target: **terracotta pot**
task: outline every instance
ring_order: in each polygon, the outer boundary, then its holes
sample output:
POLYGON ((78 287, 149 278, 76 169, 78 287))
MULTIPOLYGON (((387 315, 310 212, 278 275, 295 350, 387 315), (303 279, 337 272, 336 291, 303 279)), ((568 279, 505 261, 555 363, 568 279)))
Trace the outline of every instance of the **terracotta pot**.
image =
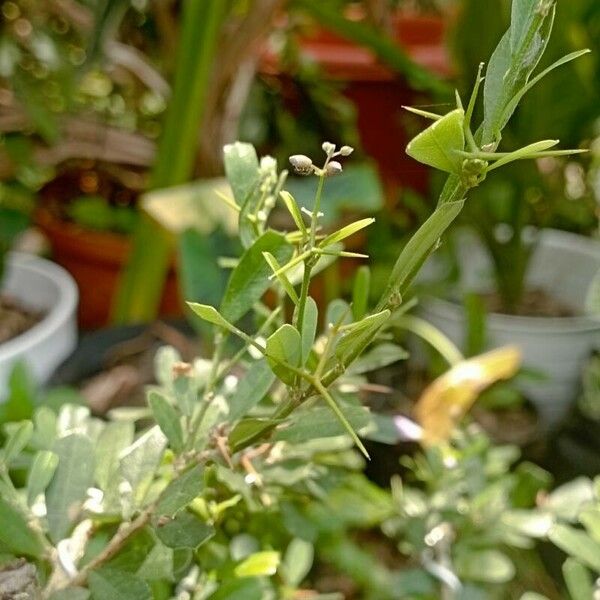
MULTIPOLYGON (((428 174, 427 168, 406 156, 405 147, 411 136, 405 126, 407 115, 401 106, 427 102, 422 93, 415 92, 403 76, 380 64, 369 49, 355 44, 330 32, 319 28, 311 36, 301 39, 301 53, 318 63, 331 78, 344 84, 344 94, 355 104, 357 111, 357 124, 364 151, 376 161, 385 187, 391 198, 401 187, 410 187, 422 193, 427 192, 428 174)), ((446 25, 443 17, 405 14, 399 14, 394 21, 394 34, 399 46, 403 48, 415 62, 441 76, 448 76, 451 71, 449 56, 444 43, 446 25)), ((268 52, 263 61, 263 71, 272 74, 280 74, 276 57, 268 52)))
MULTIPOLYGON (((51 245, 53 259, 67 270, 74 278, 79 289, 80 298, 78 316, 80 326, 85 329, 97 328, 107 324, 110 316, 110 312, 117 288, 120 273, 128 259, 131 247, 130 241, 125 235, 89 230, 56 217, 45 207, 41 205, 36 214, 36 223, 47 237, 51 245)), ((182 314, 181 304, 175 271, 171 269, 167 279, 160 308, 160 316, 177 316, 182 314)))

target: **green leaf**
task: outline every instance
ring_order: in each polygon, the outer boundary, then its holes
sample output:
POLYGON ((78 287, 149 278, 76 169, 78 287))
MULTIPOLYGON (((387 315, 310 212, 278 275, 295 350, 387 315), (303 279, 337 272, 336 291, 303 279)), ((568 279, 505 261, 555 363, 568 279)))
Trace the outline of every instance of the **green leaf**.
POLYGON ((281 271, 281 266, 272 254, 268 252, 264 252, 263 255, 269 266, 294 304, 297 305, 299 301, 298 296, 293 286, 284 271, 281 271))
POLYGON ((362 355, 347 368, 346 373, 352 375, 368 373, 390 365, 401 360, 406 360, 409 356, 407 351, 395 344, 387 342, 376 346, 368 352, 362 355))
POLYGON ((578 516, 579 520, 593 539, 599 543, 600 543, 600 508, 596 507, 590 507, 582 509, 578 516))
POLYGON ((4 392, 2 393, 0 407, 0 423, 19 421, 31 418, 34 411, 36 392, 36 387, 25 363, 19 361, 13 367, 8 380, 8 396, 4 398, 4 392))
POLYGON ((352 314, 355 321, 362 319, 366 315, 368 306, 370 287, 371 274, 368 266, 363 265, 358 268, 354 278, 352 296, 352 314))
POLYGON ((338 243, 357 232, 365 228, 375 222, 375 218, 366 218, 350 224, 331 234, 322 240, 319 244, 320 247, 325 248, 338 243))
POLYGON ((370 458, 368 452, 351 424, 345 414, 326 388, 319 381, 315 381, 314 386, 336 416, 341 424, 365 457, 369 460, 370 458))
POLYGON ((527 92, 531 89, 547 75, 555 69, 576 59, 590 52, 588 48, 570 53, 557 60, 534 77, 516 93, 507 105, 504 116, 502 120, 506 122, 514 112, 517 106, 527 92))
POLYGON ((8 465, 17 457, 29 442, 33 433, 33 425, 31 421, 24 421, 16 425, 16 426, 10 433, 3 449, 2 458, 4 462, 8 465))
POLYGON ((81 506, 86 498, 87 489, 93 485, 95 465, 94 452, 94 446, 89 438, 79 434, 72 434, 56 441, 53 447, 53 451, 58 457, 58 465, 51 481, 46 491, 47 518, 50 537, 55 544, 67 536, 72 526, 78 518, 81 506))
POLYGON ((228 440, 232 452, 236 452, 240 447, 244 447, 260 438, 276 427, 281 421, 267 418, 248 418, 240 421, 230 432, 228 440))
POLYGON ((293 219, 298 229, 298 230, 302 232, 304 236, 308 236, 308 231, 300 210, 293 196, 289 192, 284 190, 279 193, 285 205, 293 219))
POLYGON ((277 571, 280 561, 280 556, 279 552, 273 551, 262 551, 251 555, 234 568, 234 574, 238 577, 261 577, 274 575, 277 571))
POLYGON ((248 220, 248 216, 255 212, 260 198, 258 187, 260 178, 258 157, 254 148, 251 144, 239 142, 226 145, 223 150, 223 156, 226 175, 233 192, 234 199, 240 208, 239 223, 239 234, 244 248, 250 248, 256 236, 252 223, 248 220))
POLYGON ((286 241, 284 236, 273 231, 266 231, 245 252, 230 277, 220 309, 221 317, 234 324, 249 311, 255 303, 259 301, 272 283, 269 279, 271 269, 264 259, 263 252, 270 252, 279 263, 284 263, 292 256, 293 248, 286 241))
POLYGON ((134 423, 128 421, 108 422, 98 437, 97 446, 98 449, 96 459, 95 480, 100 488, 105 491, 118 482, 119 476, 120 453, 133 443, 134 435, 134 423))
POLYGON ((120 470, 123 477, 131 486, 133 493, 134 500, 137 506, 141 506, 160 463, 166 446, 166 439, 159 427, 155 426, 141 436, 132 444, 121 453, 120 470))
POLYGON ((39 534, 29 527, 26 519, 21 512, 15 508, 0 494, 0 544, 8 550, 18 555, 26 555, 36 558, 40 558, 44 551, 44 547, 39 534))
POLYGON ((164 524, 160 524, 156 525, 156 532, 159 538, 167 547, 174 548, 196 548, 210 539, 215 535, 215 531, 213 527, 203 522, 197 517, 185 510, 179 513, 174 519, 164 524))
POLYGON ((360 321, 354 323, 344 330, 344 334, 336 346, 335 351, 336 358, 344 365, 350 364, 352 358, 360 354, 373 339, 379 330, 388 320, 391 314, 390 310, 385 310, 366 317, 360 321))
POLYGON ((178 453, 183 449, 183 432, 179 414, 175 409, 162 394, 155 390, 151 390, 148 394, 148 402, 157 423, 166 437, 174 451, 178 453))
POLYGON ((542 152, 551 148, 558 144, 559 140, 542 140, 528 145, 512 152, 495 161, 487 170, 490 171, 515 161, 529 158, 534 154, 538 152, 542 152))
POLYGON ((504 583, 511 581, 515 574, 515 568, 510 558, 498 550, 484 549, 471 552, 463 552, 458 554, 456 561, 456 566, 460 577, 475 582, 504 583))
POLYGON ((174 568, 174 550, 166 546, 162 542, 157 541, 150 552, 147 556, 142 564, 137 570, 136 575, 144 580, 150 581, 163 580, 172 581, 174 576, 173 572, 174 568))
POLYGON ((592 539, 588 534, 567 525, 557 524, 549 532, 548 537, 555 545, 574 558, 600 573, 600 544, 592 539))
POLYGON ((89 600, 91 592, 87 589, 79 587, 66 588, 68 589, 59 590, 51 594, 49 600, 89 600))
POLYGON ((526 34, 531 18, 540 0, 513 0, 511 10, 511 25, 509 30, 511 51, 514 52, 518 51, 519 45, 526 34))
POLYGON ((135 575, 119 570, 105 567, 91 572, 88 577, 89 587, 92 593, 93 600, 139 600, 152 600, 153 597, 151 589, 147 583, 135 575))
POLYGON ((157 514, 173 517, 180 511, 188 506, 202 491, 204 487, 204 473, 202 465, 197 465, 170 483, 161 494, 157 508, 157 514))
POLYGON ((215 307, 208 305, 191 302, 187 302, 188 307, 197 315, 202 319, 210 323, 230 332, 235 332, 235 328, 226 320, 220 314, 215 307))
POLYGON ((228 401, 229 407, 228 421, 233 422, 246 415, 265 397, 275 380, 275 375, 265 359, 262 359, 253 363, 241 379, 231 397, 228 401))
POLYGON ((572 600, 588 600, 594 597, 594 584, 591 575, 584 565, 572 558, 567 558, 562 568, 564 579, 568 590, 572 600))
POLYGON ((318 321, 318 308, 316 303, 313 298, 309 296, 306 300, 301 336, 302 340, 301 365, 305 365, 315 340, 318 321))
POLYGON ((463 124, 464 120, 464 111, 460 109, 455 109, 433 123, 409 142, 406 149, 407 154, 420 162, 449 173, 460 173, 462 160, 456 151, 464 151, 465 141, 463 124))
POLYGON ((34 458, 29 472, 27 486, 27 497, 28 505, 32 506, 38 496, 44 492, 52 479, 58 465, 59 457, 53 452, 44 450, 37 453, 34 458))
POLYGON ((46 406, 42 406, 34 412, 33 418, 35 429, 33 437, 31 442, 33 447, 40 449, 50 450, 54 443, 57 433, 57 417, 54 411, 46 406))
POLYGON ((560 486, 551 492, 547 498, 545 504, 545 508, 560 518, 568 521, 575 522, 583 508, 594 500, 594 491, 592 481, 586 477, 582 476, 574 479, 560 486))
MULTIPOLYGON (((301 443, 316 439, 340 436, 347 432, 346 428, 332 412, 329 407, 321 406, 314 406, 307 410, 300 410, 293 414, 289 422, 277 429, 271 438, 278 441, 286 441, 290 443, 301 443)), ((350 406, 346 405, 343 409, 345 416, 353 429, 360 430, 369 423, 370 415, 368 409, 362 406, 350 406)))
POLYGON ((314 547, 311 543, 300 538, 294 538, 287 547, 282 564, 282 569, 286 583, 293 588, 298 587, 306 577, 312 568, 314 557, 314 547))
POLYGON ((289 366, 296 368, 300 367, 302 359, 302 342, 300 334, 291 324, 284 324, 267 339, 266 350, 268 363, 273 371, 282 382, 292 385, 297 375, 287 367, 289 366))

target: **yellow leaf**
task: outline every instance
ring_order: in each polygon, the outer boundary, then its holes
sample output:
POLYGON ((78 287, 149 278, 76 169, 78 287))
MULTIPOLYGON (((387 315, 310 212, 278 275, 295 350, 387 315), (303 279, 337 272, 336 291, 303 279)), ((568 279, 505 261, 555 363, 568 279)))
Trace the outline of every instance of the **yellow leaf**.
POLYGON ((419 399, 415 408, 415 417, 423 429, 421 442, 426 445, 447 441, 456 425, 472 406, 481 392, 495 382, 512 377, 517 371, 521 362, 521 352, 516 346, 506 346, 458 363, 428 386, 419 399))

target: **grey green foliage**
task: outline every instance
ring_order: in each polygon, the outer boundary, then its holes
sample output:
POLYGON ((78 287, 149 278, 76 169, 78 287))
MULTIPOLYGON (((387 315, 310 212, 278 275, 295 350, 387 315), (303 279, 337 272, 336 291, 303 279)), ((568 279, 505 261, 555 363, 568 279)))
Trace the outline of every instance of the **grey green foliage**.
MULTIPOLYGON (((295 157, 304 174, 315 177, 316 194, 306 219, 291 194, 279 195, 286 178, 271 158, 258 159, 253 148, 240 142, 227 147, 225 157, 233 195, 225 203, 238 213, 243 254, 234 266, 220 307, 190 302, 190 309, 215 332, 205 344, 207 355, 183 364, 174 350, 164 349, 157 355, 157 385, 148 391, 149 411, 114 413, 104 420, 93 418, 85 407, 64 405, 55 416, 48 407, 24 410, 15 403, 8 405, 18 423, 10 425, 0 464, 0 550, 35 561, 46 595, 79 596, 89 591, 93 599, 199 598, 293 598, 311 569, 316 547, 336 568, 352 573, 367 598, 433 598, 450 588, 475 594, 513 581, 519 566, 506 549, 529 547, 533 538, 546 537, 574 556, 566 567, 569 585, 587 585, 586 569, 598 569, 597 513, 561 509, 559 489, 546 505, 531 509, 546 480, 532 469, 506 474, 515 457, 513 449, 490 447, 484 436, 466 438, 418 456, 409 467, 421 485, 394 485, 393 495, 368 482, 360 471, 368 454, 363 438, 398 440, 399 431, 393 418, 373 414, 360 403, 369 371, 401 360, 407 355, 388 336, 414 276, 466 202, 468 191, 509 158, 532 158, 546 152, 546 142, 507 156, 477 146, 480 135, 471 131, 471 111, 459 106, 416 137, 408 148, 414 157, 450 173, 437 208, 400 253, 381 298, 370 298, 369 274, 363 269, 354 284, 353 306, 339 299, 320 313, 310 295, 311 282, 325 262, 358 256, 345 250, 342 243, 373 221, 367 218, 330 232, 323 229, 328 179, 344 167, 338 162, 352 150, 324 142, 325 159, 320 167, 307 157, 295 157), (347 533, 349 529, 381 527, 415 563, 413 569, 397 574, 372 559, 347 533), (267 219, 277 201, 291 214, 287 231, 273 231, 267 219), (33 474, 28 490, 20 488, 17 466, 33 474)), ((488 71, 483 129, 498 143, 507 117, 506 106, 525 84, 541 53, 551 24, 553 2, 515 0, 513 24, 497 50, 488 71)), ((587 483, 574 489, 592 503, 597 492, 587 483)), ((12 386, 25 397, 27 388, 17 377, 12 386)))

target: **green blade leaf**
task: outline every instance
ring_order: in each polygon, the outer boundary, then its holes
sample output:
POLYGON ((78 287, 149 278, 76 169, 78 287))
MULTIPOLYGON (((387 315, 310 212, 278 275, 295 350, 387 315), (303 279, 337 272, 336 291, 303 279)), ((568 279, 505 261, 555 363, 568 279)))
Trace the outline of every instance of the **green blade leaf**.
POLYGON ((318 308, 316 303, 312 297, 307 297, 305 307, 304 318, 302 324, 302 330, 301 334, 302 340, 302 352, 301 365, 305 365, 315 340, 318 321, 318 308))
POLYGON ((202 491, 204 487, 204 483, 203 466, 197 465, 170 483, 161 494, 157 507, 156 514, 173 517, 180 511, 187 507, 202 491))
POLYGON ((464 119, 464 111, 460 109, 455 109, 435 122, 410 141, 405 151, 408 155, 420 162, 449 173, 460 173, 460 167, 462 160, 455 152, 464 150, 465 142, 463 123, 464 119))
POLYGON ((314 381, 313 385, 329 406, 353 441, 367 459, 370 460, 370 456, 356 432, 334 399, 323 385, 318 381, 314 381))
POLYGON ((155 390, 151 390, 148 394, 148 403, 156 421, 175 452, 180 452, 183 448, 183 432, 179 413, 177 411, 162 394, 155 390))
POLYGON ((136 506, 141 506, 159 465, 161 461, 167 440, 158 426, 154 426, 121 453, 120 469, 122 477, 130 484, 136 506))
POLYGON ((164 523, 160 523, 155 526, 157 535, 164 545, 170 548, 191 548, 195 549, 212 538, 215 534, 215 530, 212 526, 208 525, 186 510, 182 510, 174 519, 164 523))
POLYGON ((52 479, 58 465, 59 459, 55 453, 48 451, 40 451, 34 457, 28 478, 27 487, 27 495, 28 505, 32 506, 38 496, 44 492, 52 479))
POLYGON ((299 231, 306 237, 308 236, 308 231, 303 219, 302 214, 293 196, 289 192, 284 190, 279 193, 285 205, 293 219, 299 231))
POLYGON ((407 351, 395 344, 387 342, 378 345, 368 352, 362 355, 347 368, 346 373, 350 375, 365 374, 390 365, 402 360, 406 360, 409 355, 407 351))
POLYGON ((43 554, 44 548, 40 535, 28 526, 27 520, 22 513, 15 508, 0 494, 0 544, 10 551, 18 555, 25 555, 38 558, 43 554))
POLYGON ((251 144, 239 142, 226 145, 223 150, 224 165, 227 178, 231 186, 235 201, 240 206, 239 221, 239 236, 244 248, 249 248, 257 237, 257 233, 253 222, 248 218, 255 213, 260 199, 259 186, 260 178, 258 157, 254 148, 251 144))
POLYGON ((600 572, 600 544, 596 542, 586 533, 564 524, 557 524, 553 526, 548 535, 549 540, 569 555, 598 572, 600 572))
POLYGON ((275 380, 275 374, 265 359, 261 359, 253 364, 244 375, 240 381, 232 396, 228 401, 229 405, 229 413, 227 417, 228 422, 234 422, 247 414, 265 397, 275 380))
POLYGON ((296 377, 296 373, 288 367, 300 368, 302 357, 302 342, 300 334, 291 324, 284 324, 270 336, 267 340, 266 350, 268 363, 273 371, 282 382, 292 385, 296 377))
POLYGON ((457 554, 456 566, 459 576, 468 580, 473 581, 496 583, 504 583, 509 581, 515 576, 515 568, 513 563, 508 556, 498 550, 486 549, 471 552, 469 551, 457 554))
POLYGON ((95 468, 94 447, 89 438, 78 434, 72 434, 56 441, 53 447, 53 451, 58 457, 58 465, 46 492, 47 517, 49 533, 52 541, 56 543, 67 536, 78 517, 79 509, 86 497, 87 489, 93 485, 95 468))
POLYGON ((390 310, 385 310, 366 317, 360 321, 352 324, 345 329, 343 335, 336 346, 335 351, 336 358, 344 365, 349 364, 352 357, 358 356, 374 338, 379 330, 388 320, 391 314, 390 310))
POLYGON ((312 567, 314 559, 314 547, 311 543, 300 538, 294 538, 287 547, 282 564, 282 569, 286 583, 293 587, 298 587, 306 578, 312 567))
POLYGON ((587 568, 578 561, 569 556, 563 565, 562 570, 566 585, 572 600, 588 600, 594 596, 594 586, 592 577, 587 568))
POLYGON ((16 426, 10 433, 3 450, 2 457, 3 461, 8 465, 16 458, 30 441, 33 433, 33 425, 31 421, 24 421, 16 425, 16 426))
POLYGON ((269 266, 294 304, 297 305, 299 301, 297 293, 285 273, 280 271, 281 266, 272 254, 268 252, 264 252, 263 255, 269 266))
POLYGON ((515 161, 530 158, 531 155, 537 152, 542 152, 551 148, 558 144, 559 140, 542 140, 528 145, 506 155, 496 161, 490 166, 488 167, 488 171, 490 171, 515 161))
POLYGON ((354 320, 359 320, 363 318, 367 311, 370 288, 371 273, 369 267, 363 264, 357 271, 354 279, 352 297, 352 312, 354 320))
POLYGON ((130 573, 115 569, 105 567, 91 572, 88 578, 89 586, 94 600, 140 600, 152 600, 153 596, 151 589, 147 583, 140 578, 130 573))
MULTIPOLYGON (((329 407, 325 406, 311 406, 310 408, 298 410, 289 423, 285 422, 274 432, 272 439, 276 441, 286 441, 293 444, 306 442, 317 439, 341 436, 348 431, 329 407)), ((343 409, 344 414, 353 429, 357 431, 368 425, 370 420, 370 414, 368 409, 362 406, 345 405, 343 409)))
POLYGON ((235 334, 236 328, 225 319, 224 319, 216 308, 212 306, 193 302, 188 302, 187 305, 192 311, 202 319, 210 323, 235 334))
POLYGON ((265 436, 277 426, 280 422, 279 420, 264 418, 248 418, 240 421, 231 431, 228 440, 230 449, 234 454, 240 448, 245 448, 250 444, 265 436))
POLYGON ((242 256, 237 266, 231 274, 220 309, 221 317, 234 324, 249 311, 255 303, 260 300, 271 284, 269 277, 271 269, 264 259, 263 252, 269 252, 281 263, 285 262, 292 256, 293 248, 286 241, 284 236, 273 231, 265 231, 242 256))
POLYGON ((114 488, 118 485, 119 477, 120 453, 132 444, 134 437, 134 423, 129 421, 122 421, 108 423, 99 435, 97 442, 97 447, 102 450, 97 451, 95 475, 95 480, 98 486, 105 492, 110 488, 114 488))
POLYGON ((342 241, 343 240, 357 232, 365 228, 375 222, 375 218, 365 218, 350 224, 329 235, 320 242, 319 247, 324 248, 342 241))

